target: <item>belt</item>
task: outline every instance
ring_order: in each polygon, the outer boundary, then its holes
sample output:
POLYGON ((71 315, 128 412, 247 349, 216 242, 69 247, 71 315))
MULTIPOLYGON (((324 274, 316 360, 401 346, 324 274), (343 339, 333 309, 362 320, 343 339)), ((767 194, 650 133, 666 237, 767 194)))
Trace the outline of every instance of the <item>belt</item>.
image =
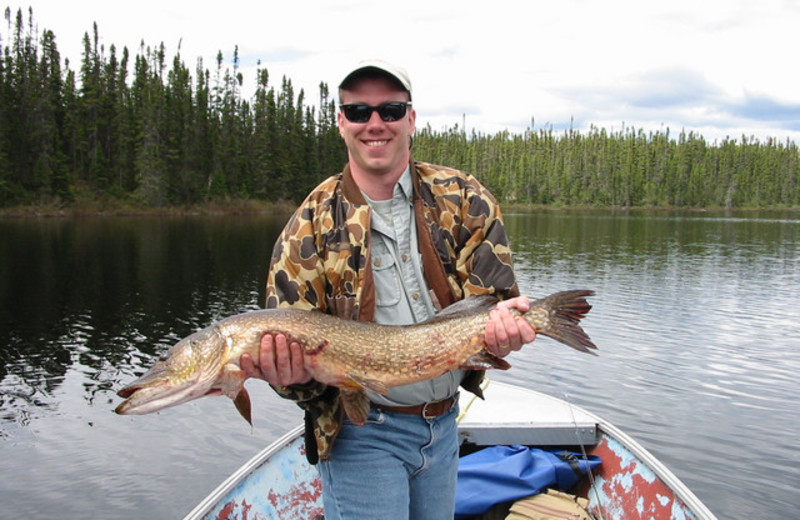
POLYGON ((370 405, 379 410, 414 415, 418 415, 426 419, 431 419, 442 415, 448 412, 456 402, 456 398, 452 396, 440 401, 424 403, 419 405, 407 406, 395 406, 373 403, 370 405))

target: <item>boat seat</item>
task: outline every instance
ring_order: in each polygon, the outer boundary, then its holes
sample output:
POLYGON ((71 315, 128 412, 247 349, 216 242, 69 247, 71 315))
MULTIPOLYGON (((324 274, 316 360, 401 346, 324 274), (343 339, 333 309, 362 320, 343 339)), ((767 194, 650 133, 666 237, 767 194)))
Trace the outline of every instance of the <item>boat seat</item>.
POLYGON ((520 444, 530 446, 594 446, 598 441, 597 419, 580 408, 562 400, 538 392, 522 390, 492 380, 484 392, 486 399, 482 400, 469 393, 462 392, 460 396, 459 436, 462 443, 469 443, 479 446, 520 444))

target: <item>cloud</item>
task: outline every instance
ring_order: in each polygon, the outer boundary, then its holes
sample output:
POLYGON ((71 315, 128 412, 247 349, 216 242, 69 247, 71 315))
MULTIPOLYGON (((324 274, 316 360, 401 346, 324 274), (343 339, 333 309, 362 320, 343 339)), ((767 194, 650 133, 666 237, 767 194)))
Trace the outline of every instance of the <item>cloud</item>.
POLYGON ((31 0, 38 25, 54 30, 62 57, 69 57, 74 70, 80 63, 82 34, 98 21, 101 43, 115 43, 118 51, 125 45, 134 54, 143 39, 147 46, 165 42, 170 57, 182 40, 181 57, 191 66, 200 57, 210 69, 219 50, 224 53, 225 65, 230 67, 234 48, 238 44, 244 95, 254 90, 256 65, 267 69, 272 78, 288 77, 313 100, 321 82, 336 86, 345 67, 365 57, 383 57, 406 67, 414 84, 418 123, 440 128, 463 123, 484 133, 503 130, 524 131, 535 117, 536 128, 552 127, 556 129, 630 126, 647 130, 663 128, 697 130, 711 139, 733 135, 800 139, 800 68, 791 66, 800 20, 800 3, 784 0, 762 0, 757 3, 722 0, 673 0, 667 2, 563 0, 559 2, 499 0, 480 6, 459 0, 410 0, 401 7, 364 0, 307 0, 188 10, 171 0, 143 0, 134 7, 101 0, 82 0, 81 9, 61 0, 31 0))
POLYGON ((747 95, 742 102, 729 105, 729 111, 733 116, 755 121, 768 122, 775 123, 784 128, 792 130, 800 130, 800 103, 792 103, 782 102, 772 97, 764 95, 747 95))
MULTIPOLYGON (((588 128, 588 125, 607 126, 631 125, 654 129, 666 126, 674 129, 687 128, 700 128, 711 140, 729 135, 763 133, 766 128, 781 129, 791 132, 800 132, 800 103, 780 100, 776 96, 747 94, 738 97, 708 78, 705 73, 689 67, 675 66, 655 68, 623 76, 614 81, 592 84, 584 82, 553 88, 548 91, 564 106, 572 106, 571 125, 575 128, 588 128)), ((569 128, 562 114, 556 127, 569 128)))
POLYGON ((643 108, 668 109, 678 107, 697 106, 719 97, 722 93, 720 89, 711 84, 703 75, 691 69, 685 68, 666 68, 650 71, 642 75, 635 81, 634 86, 628 94, 630 103, 634 106, 643 108))
POLYGON ((291 62, 303 59, 311 54, 310 52, 294 48, 277 48, 269 50, 249 52, 246 54, 240 54, 239 58, 241 66, 250 66, 263 65, 269 63, 291 62))
POLYGON ((593 111, 600 112, 628 107, 649 110, 661 110, 695 106, 705 104, 721 95, 721 90, 708 81, 702 74, 687 68, 661 68, 630 75, 605 84, 584 83, 555 88, 550 91, 557 97, 574 100, 580 105, 593 111))

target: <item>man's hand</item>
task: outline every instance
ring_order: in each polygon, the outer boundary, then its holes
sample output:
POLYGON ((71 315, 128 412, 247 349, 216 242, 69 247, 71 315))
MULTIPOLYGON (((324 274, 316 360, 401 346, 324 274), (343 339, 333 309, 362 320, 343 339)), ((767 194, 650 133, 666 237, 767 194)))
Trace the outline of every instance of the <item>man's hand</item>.
POLYGON ((302 349, 297 342, 288 342, 286 336, 282 334, 274 335, 265 334, 261 340, 257 365, 251 356, 246 353, 241 356, 240 365, 245 372, 248 378, 257 378, 265 380, 273 386, 285 386, 308 383, 312 379, 312 375, 305 369, 302 349))
POLYGON ((490 319, 486 326, 485 339, 487 350, 492 354, 501 358, 506 356, 512 351, 519 351, 523 345, 534 341, 536 333, 527 321, 519 316, 513 316, 508 310, 514 308, 524 313, 530 309, 530 300, 524 296, 520 296, 511 299, 500 301, 490 313, 490 319))

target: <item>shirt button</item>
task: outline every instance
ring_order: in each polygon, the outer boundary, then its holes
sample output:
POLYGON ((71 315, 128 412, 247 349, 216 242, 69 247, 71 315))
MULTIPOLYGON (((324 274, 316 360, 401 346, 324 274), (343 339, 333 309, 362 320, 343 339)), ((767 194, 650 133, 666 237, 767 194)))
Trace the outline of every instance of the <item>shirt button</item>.
POLYGON ((408 260, 408 256, 407 254, 403 254, 401 257, 401 258, 403 262, 407 262, 408 260))
POLYGON ((420 297, 419 293, 413 293, 412 297, 414 300, 418 300, 420 297))
POLYGON ((374 266, 379 267, 381 266, 381 259, 375 259, 374 264, 374 266))

